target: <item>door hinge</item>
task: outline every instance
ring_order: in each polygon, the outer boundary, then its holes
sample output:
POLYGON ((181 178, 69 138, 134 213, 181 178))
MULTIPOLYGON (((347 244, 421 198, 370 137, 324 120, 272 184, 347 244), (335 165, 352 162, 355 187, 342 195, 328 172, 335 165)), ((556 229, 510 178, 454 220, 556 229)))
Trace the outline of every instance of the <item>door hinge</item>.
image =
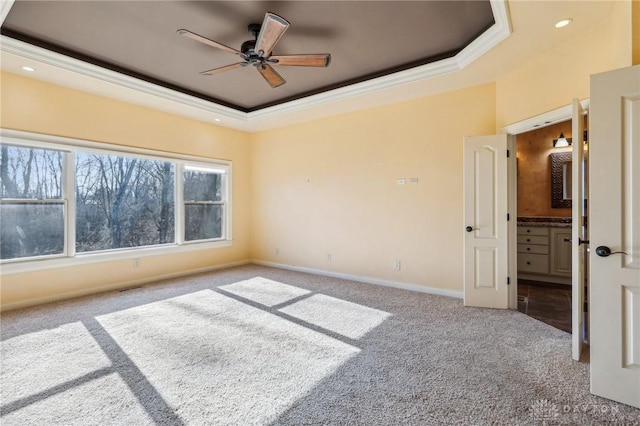
POLYGON ((506 151, 507 157, 508 159, 510 156, 510 150, 508 150, 506 151))
POLYGON ((510 277, 507 277, 507 285, 510 285, 510 277))
POLYGON ((510 221, 510 215, 511 214, 507 213, 507 221, 510 221))

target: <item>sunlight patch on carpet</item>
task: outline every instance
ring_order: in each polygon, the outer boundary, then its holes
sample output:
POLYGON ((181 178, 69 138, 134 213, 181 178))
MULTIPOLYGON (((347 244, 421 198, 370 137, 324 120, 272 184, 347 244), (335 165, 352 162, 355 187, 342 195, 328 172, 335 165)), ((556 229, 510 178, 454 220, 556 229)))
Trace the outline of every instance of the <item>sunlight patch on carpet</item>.
POLYGON ((304 295, 311 293, 310 291, 297 287, 260 277, 256 277, 251 279, 234 283, 229 285, 221 286, 220 289, 266 306, 274 306, 304 295))
POLYGON ((142 426, 155 424, 140 404, 134 395, 116 372, 87 382, 33 403, 10 413, 3 415, 1 426, 48 425, 82 426, 89 425, 131 425, 142 426))
POLYGON ((101 369, 111 366, 111 362, 82 323, 74 322, 54 328, 22 335, 2 341, 1 350, 0 394, 3 407, 13 402, 71 382, 74 380, 101 369))
POLYGON ((210 290, 204 290, 193 293, 97 317, 97 319, 177 415, 187 424, 264 424, 275 420, 289 407, 349 359, 359 353, 360 349, 277 316, 210 290))
POLYGON ((353 339, 358 339, 379 325, 392 314, 321 294, 317 294, 278 310, 279 311, 304 321, 353 339))

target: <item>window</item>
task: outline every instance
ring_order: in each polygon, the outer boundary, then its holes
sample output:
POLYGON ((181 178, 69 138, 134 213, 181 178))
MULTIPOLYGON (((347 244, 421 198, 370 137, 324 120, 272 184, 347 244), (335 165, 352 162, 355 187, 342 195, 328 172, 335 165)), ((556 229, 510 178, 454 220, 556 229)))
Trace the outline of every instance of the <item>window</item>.
POLYGON ((6 133, 25 133, 3 130, 3 138, 0 147, 0 259, 3 263, 53 257, 73 258, 89 256, 95 253, 113 253, 150 248, 178 249, 186 243, 217 247, 230 240, 229 200, 229 163, 179 155, 172 157, 146 150, 113 151, 109 145, 40 135, 30 135, 33 139, 4 137, 6 133))
POLYGON ((63 197, 62 175, 63 171, 63 153, 59 151, 2 145, 0 151, 0 259, 11 259, 64 254, 65 234, 66 201, 63 197))
POLYGON ((184 173, 183 182, 185 229, 185 241, 222 238, 223 232, 224 203, 223 198, 223 174, 220 170, 186 166, 184 173))
POLYGON ((93 154, 81 152, 75 154, 76 222, 76 252, 82 252, 145 246, 170 243, 174 243, 174 164, 166 161, 151 160, 107 154, 93 154))

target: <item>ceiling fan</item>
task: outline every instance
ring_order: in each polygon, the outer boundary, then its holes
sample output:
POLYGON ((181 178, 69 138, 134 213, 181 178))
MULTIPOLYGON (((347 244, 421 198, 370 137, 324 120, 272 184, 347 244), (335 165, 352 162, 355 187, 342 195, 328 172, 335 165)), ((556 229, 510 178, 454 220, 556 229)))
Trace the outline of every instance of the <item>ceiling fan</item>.
POLYGON ((238 55, 243 61, 202 72, 203 75, 212 75, 249 65, 254 66, 257 70, 273 88, 283 85, 286 81, 271 65, 285 66, 327 67, 330 62, 331 54, 321 54, 272 55, 272 51, 290 24, 284 18, 272 13, 266 13, 263 24, 249 24, 248 29, 249 33, 254 36, 254 40, 245 41, 242 45, 240 51, 182 28, 177 33, 213 47, 238 55))

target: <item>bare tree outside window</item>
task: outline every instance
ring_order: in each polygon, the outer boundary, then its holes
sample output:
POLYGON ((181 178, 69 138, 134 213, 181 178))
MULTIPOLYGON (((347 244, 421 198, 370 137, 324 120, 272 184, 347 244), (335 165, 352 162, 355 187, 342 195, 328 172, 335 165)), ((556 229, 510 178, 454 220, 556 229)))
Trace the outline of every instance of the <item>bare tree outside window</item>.
POLYGON ((167 159, 144 154, 128 154, 90 147, 84 150, 73 144, 66 145, 52 143, 50 149, 46 141, 34 141, 33 146, 27 141, 18 141, 14 146, 3 141, 0 145, 0 260, 31 260, 44 257, 63 256, 112 250, 225 239, 228 209, 226 191, 228 166, 167 159), (176 220, 180 221, 184 233, 179 239, 176 233, 176 220), (182 197, 176 198, 176 185, 182 189, 182 197))
POLYGON ((0 145, 0 259, 7 259, 60 254, 64 252, 64 234, 65 206, 62 189, 63 155, 60 151, 0 145))
POLYGON ((223 217, 224 213, 223 190, 223 179, 224 175, 218 172, 210 172, 186 169, 184 173, 185 240, 188 241, 223 238, 223 217))
POLYGON ((175 241, 174 212, 174 165, 169 162, 103 154, 76 153, 76 252, 85 252, 171 243, 175 241))

